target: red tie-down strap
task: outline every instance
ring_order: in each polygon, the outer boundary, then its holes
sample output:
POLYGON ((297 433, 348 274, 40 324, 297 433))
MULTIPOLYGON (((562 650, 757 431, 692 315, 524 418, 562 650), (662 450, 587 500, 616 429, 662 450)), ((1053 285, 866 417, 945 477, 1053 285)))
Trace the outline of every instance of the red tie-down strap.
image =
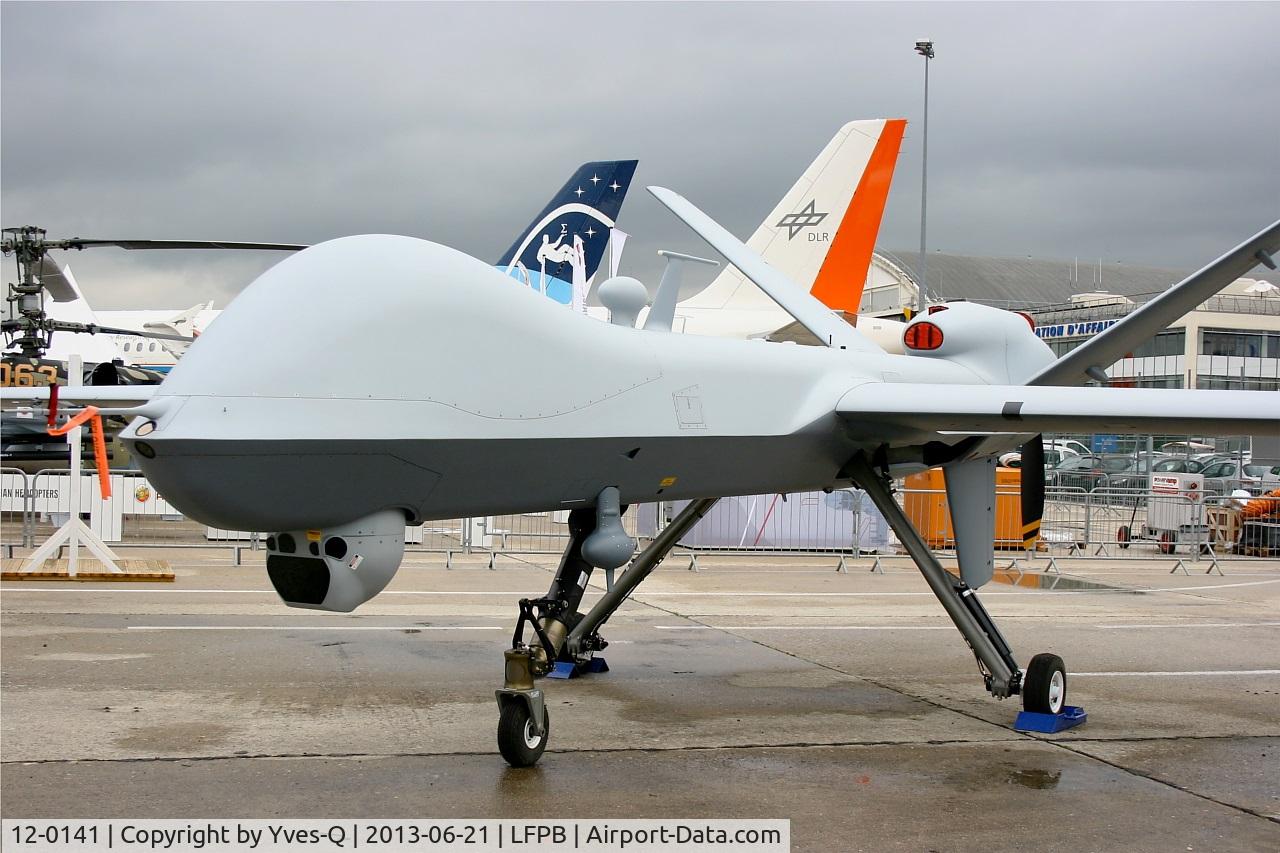
POLYGON ((50 428, 54 427, 57 419, 58 399, 59 397, 58 384, 55 382, 50 384, 50 392, 49 409, 47 425, 50 428))
POLYGON ((101 416, 97 407, 89 406, 72 417, 61 427, 51 427, 47 430, 50 435, 57 436, 64 435, 71 430, 91 420, 91 428, 94 456, 102 499, 110 499, 111 493, 105 439, 101 416))

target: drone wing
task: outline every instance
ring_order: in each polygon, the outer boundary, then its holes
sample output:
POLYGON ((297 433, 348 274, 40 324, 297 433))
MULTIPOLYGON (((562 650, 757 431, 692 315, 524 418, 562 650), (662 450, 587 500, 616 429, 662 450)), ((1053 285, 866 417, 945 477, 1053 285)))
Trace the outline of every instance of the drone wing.
POLYGON ((1280 393, 1259 391, 1196 390, 1029 386, 866 383, 846 393, 835 409, 857 435, 944 433, 967 435, 1013 434, 1020 435, 1053 432, 1159 433, 1182 434, 1275 434, 1280 423, 1280 393))

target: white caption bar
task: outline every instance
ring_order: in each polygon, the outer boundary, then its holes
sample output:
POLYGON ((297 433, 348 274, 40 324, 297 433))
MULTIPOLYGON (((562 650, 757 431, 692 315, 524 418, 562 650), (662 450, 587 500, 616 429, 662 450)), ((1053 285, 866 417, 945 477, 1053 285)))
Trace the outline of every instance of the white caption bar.
POLYGON ((14 851, 161 851, 177 853, 196 851, 312 851, 488 851, 509 850, 543 853, 638 851, 642 853, 698 851, 742 851, 752 853, 783 853, 790 850, 790 820, 607 820, 220 820, 2 820, 3 849, 14 851))

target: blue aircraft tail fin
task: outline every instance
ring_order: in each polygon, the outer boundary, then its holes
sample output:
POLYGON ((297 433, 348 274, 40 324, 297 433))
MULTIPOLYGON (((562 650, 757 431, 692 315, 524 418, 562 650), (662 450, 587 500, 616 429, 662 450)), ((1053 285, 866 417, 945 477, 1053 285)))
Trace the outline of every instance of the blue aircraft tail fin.
POLYGON ((498 268, 517 280, 559 302, 581 308, 588 287, 602 261, 610 235, 637 166, 637 160, 588 162, 580 167, 496 263, 498 268))

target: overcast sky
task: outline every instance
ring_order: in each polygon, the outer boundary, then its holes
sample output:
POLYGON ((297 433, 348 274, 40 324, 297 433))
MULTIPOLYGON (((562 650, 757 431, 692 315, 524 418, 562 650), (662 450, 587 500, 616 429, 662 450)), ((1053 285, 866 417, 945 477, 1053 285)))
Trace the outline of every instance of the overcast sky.
MULTIPOLYGON (((661 272, 655 249, 708 251, 641 188, 653 182, 679 190, 740 236, 748 235, 840 125, 853 118, 905 117, 910 121, 879 244, 905 249, 918 245, 923 65, 912 44, 925 35, 937 42, 930 77, 929 246, 933 250, 982 255, 1095 259, 1180 268, 1199 266, 1280 216, 1279 4, 743 4, 5 3, 0 8, 2 223, 43 225, 54 236, 180 238, 313 242, 354 233, 385 232, 425 237, 493 261, 581 161, 635 157, 641 163, 618 225, 632 234, 623 271, 653 282, 661 272)), ((95 307, 180 308, 211 298, 221 307, 276 257, 225 253, 145 253, 103 249, 67 257, 95 307)))

